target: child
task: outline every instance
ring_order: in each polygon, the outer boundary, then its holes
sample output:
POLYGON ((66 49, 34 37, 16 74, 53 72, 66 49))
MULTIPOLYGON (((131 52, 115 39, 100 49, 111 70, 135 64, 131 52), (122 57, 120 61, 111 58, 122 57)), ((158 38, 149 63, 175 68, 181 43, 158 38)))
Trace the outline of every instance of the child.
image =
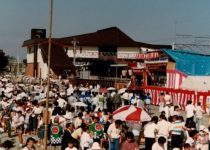
POLYGON ((43 122, 42 114, 40 114, 39 116, 38 114, 37 120, 38 118, 38 123, 37 130, 38 128, 37 132, 38 130, 38 134, 37 134, 39 139, 38 142, 38 146, 42 145, 40 146, 43 147, 44 147, 43 143, 44 135, 44 130, 45 130, 43 122))
POLYGON ((29 134, 29 119, 31 114, 30 109, 31 108, 26 108, 26 111, 24 123, 24 134, 23 135, 29 134))
POLYGON ((68 147, 65 148, 65 150, 77 150, 77 148, 75 146, 73 141, 71 140, 69 141, 68 142, 68 147))

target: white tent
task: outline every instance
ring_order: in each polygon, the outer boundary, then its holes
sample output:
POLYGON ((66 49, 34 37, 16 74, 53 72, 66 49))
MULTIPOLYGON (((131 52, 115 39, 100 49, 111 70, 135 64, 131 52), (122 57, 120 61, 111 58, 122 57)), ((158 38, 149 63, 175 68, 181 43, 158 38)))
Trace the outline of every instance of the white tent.
POLYGON ((181 89, 192 90, 197 91, 201 91, 205 92, 206 91, 210 91, 210 76, 189 76, 185 79, 184 79, 180 87, 181 89))

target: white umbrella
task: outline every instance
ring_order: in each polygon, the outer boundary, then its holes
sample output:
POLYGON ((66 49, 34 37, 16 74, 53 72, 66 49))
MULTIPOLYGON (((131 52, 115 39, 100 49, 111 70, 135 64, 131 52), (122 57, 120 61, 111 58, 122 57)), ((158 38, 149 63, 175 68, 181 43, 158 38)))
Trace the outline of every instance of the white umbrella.
POLYGON ((100 92, 98 91, 100 90, 95 88, 90 91, 95 92, 97 92, 95 93, 100 92))
POLYGON ((8 93, 13 91, 13 88, 5 88, 7 89, 3 91, 6 93, 8 93))
POLYGON ((6 87, 10 87, 11 88, 15 86, 11 83, 7 83, 6 86, 6 87))
POLYGON ((88 88, 82 87, 81 88, 80 86, 79 91, 88 91, 88 88))
POLYGON ((113 87, 106 88, 108 89, 106 90, 110 91, 117 90, 113 87))
POLYGON ((1 80, 1 81, 6 82, 9 80, 5 78, 4 78, 2 79, 1 80))
POLYGON ((118 93, 121 94, 125 93, 127 89, 128 88, 123 88, 119 90, 118 93))
POLYGON ((22 87, 26 87, 25 86, 24 84, 18 84, 18 86, 22 87))
POLYGON ((72 104, 73 106, 86 107, 88 106, 84 103, 82 102, 76 102, 72 104))

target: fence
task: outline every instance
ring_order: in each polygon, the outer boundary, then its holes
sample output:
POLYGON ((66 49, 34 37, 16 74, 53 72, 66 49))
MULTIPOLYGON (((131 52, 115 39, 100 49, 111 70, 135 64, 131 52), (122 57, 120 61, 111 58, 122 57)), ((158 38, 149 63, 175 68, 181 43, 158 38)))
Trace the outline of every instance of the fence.
POLYGON ((186 105, 188 100, 192 100, 192 101, 194 105, 198 102, 201 102, 201 104, 203 107, 205 111, 208 105, 209 105, 210 99, 210 92, 199 92, 186 90, 178 89, 174 89, 162 87, 150 86, 145 86, 144 88, 145 92, 149 92, 151 94, 152 98, 152 104, 157 105, 159 104, 159 96, 161 92, 170 92, 168 93, 172 96, 173 104, 178 105, 184 110, 184 109, 186 105))

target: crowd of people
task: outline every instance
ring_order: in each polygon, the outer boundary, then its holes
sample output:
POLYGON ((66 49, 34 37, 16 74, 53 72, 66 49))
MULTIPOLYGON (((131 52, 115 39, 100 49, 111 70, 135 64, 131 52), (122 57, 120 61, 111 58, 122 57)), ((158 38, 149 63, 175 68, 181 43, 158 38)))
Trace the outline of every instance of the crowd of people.
MULTIPOLYGON (((51 82, 49 89, 49 120, 46 121, 46 112, 45 107, 47 88, 46 84, 34 84, 12 83, 7 79, 0 77, 0 120, 1 118, 0 129, 1 134, 6 132, 10 138, 16 134, 18 137, 19 147, 25 150, 34 150, 36 142, 36 147, 43 148, 44 144, 45 124, 48 128, 47 132, 48 138, 48 143, 49 147, 64 150, 76 150, 78 149, 85 150, 89 149, 98 150, 104 149, 117 150, 139 149, 140 141, 141 136, 145 138, 145 150, 160 150, 175 149, 186 150, 190 149, 201 150, 205 150, 209 149, 209 132, 208 127, 203 126, 203 115, 205 112, 202 108, 199 102, 195 107, 189 99, 185 109, 186 113, 186 122, 182 116, 179 106, 174 106, 172 98, 169 93, 161 93, 159 97, 159 116, 153 113, 151 105, 152 98, 149 93, 137 92, 118 91, 114 88, 101 88, 100 85, 72 85, 71 83, 60 80, 51 82), (147 122, 141 123, 141 128, 138 128, 138 134, 129 124, 123 120, 116 120, 111 113, 123 105, 134 105, 143 109, 151 115, 151 121, 147 122), (24 145, 23 136, 26 135, 29 137, 24 145), (38 138, 38 141, 34 140, 38 138)), ((5 140, 2 145, 5 149, 9 149, 8 142, 12 141, 5 140)))

